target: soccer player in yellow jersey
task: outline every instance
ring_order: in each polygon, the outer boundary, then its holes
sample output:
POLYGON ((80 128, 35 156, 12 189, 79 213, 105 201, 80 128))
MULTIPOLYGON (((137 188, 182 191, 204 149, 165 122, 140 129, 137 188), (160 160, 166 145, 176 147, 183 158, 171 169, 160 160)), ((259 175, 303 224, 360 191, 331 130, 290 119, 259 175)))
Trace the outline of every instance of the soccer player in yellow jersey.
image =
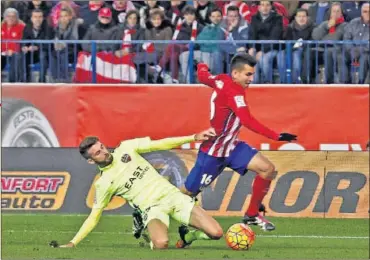
POLYGON ((148 231, 152 249, 166 249, 168 245, 168 229, 170 217, 183 224, 191 226, 198 230, 180 232, 180 239, 177 243, 177 247, 184 247, 196 240, 220 239, 223 234, 222 228, 215 219, 210 216, 200 207, 195 205, 192 198, 180 192, 180 190, 159 174, 150 163, 139 154, 161 150, 168 150, 193 141, 203 141, 215 135, 214 129, 209 129, 194 135, 156 140, 152 140, 148 137, 123 141, 111 154, 97 137, 86 137, 79 146, 80 154, 91 164, 97 164, 101 172, 101 176, 95 183, 96 192, 94 204, 91 212, 74 238, 69 243, 58 247, 74 247, 90 233, 98 223, 104 209, 108 204, 113 196, 120 196, 141 210, 144 224, 148 231))

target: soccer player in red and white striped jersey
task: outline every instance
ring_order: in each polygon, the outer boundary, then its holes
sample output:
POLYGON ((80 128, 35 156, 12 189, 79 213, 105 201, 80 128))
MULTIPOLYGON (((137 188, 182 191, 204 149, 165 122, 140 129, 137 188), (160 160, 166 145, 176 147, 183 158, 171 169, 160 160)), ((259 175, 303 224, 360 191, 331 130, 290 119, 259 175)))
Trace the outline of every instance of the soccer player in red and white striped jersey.
POLYGON ((243 176, 249 169, 257 173, 257 175, 253 183, 252 196, 249 207, 245 213, 243 221, 247 224, 259 225, 263 230, 268 231, 274 230, 275 226, 261 215, 259 212, 264 197, 267 193, 271 182, 274 178, 276 174, 274 165, 264 156, 255 149, 244 142, 238 140, 238 135, 242 125, 253 131, 274 140, 283 141, 291 141, 296 140, 296 135, 285 133, 280 134, 268 128, 254 118, 249 111, 248 105, 245 99, 245 90, 253 80, 255 70, 256 60, 250 55, 245 53, 237 54, 231 61, 231 76, 224 74, 213 76, 208 72, 208 68, 206 64, 198 64, 197 69, 198 79, 202 83, 214 89, 211 98, 211 125, 215 130, 216 136, 202 143, 200 149, 196 163, 186 180, 182 191, 188 195, 195 196, 203 189, 214 181, 227 166, 243 176))

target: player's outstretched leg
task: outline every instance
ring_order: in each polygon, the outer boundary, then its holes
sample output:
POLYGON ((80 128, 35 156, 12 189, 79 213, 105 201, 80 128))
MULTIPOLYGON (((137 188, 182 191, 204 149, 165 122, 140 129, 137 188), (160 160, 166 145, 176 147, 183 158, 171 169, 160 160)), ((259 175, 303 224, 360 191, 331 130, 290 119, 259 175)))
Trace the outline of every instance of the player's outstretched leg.
POLYGON ((256 225, 260 226, 262 230, 267 231, 271 231, 275 229, 275 225, 268 220, 262 215, 259 212, 262 207, 263 209, 262 201, 265 196, 268 192, 271 182, 276 176, 275 166, 265 157, 261 153, 257 153, 251 160, 248 165, 248 169, 253 171, 258 174, 255 179, 253 183, 252 191, 252 195, 249 207, 245 213, 243 220, 244 223, 250 225, 256 225))
POLYGON ((205 210, 198 206, 194 206, 190 217, 189 226, 196 228, 198 230, 192 230, 190 231, 187 227, 183 225, 179 227, 179 231, 180 239, 176 244, 176 248, 183 248, 189 245, 196 240, 216 240, 220 239, 223 235, 223 231, 221 227, 217 221, 213 218, 207 214, 205 210))
POLYGON ((149 235, 151 241, 150 244, 152 249, 167 249, 169 240, 168 235, 168 229, 167 227, 161 220, 157 219, 154 219, 150 220, 147 226, 149 235))

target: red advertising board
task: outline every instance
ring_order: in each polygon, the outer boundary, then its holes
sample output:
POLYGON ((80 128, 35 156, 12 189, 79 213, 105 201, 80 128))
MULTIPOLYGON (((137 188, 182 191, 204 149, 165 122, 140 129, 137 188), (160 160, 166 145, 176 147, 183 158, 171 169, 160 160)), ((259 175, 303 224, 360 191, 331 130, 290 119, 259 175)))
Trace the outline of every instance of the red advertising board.
MULTIPOLYGON (((3 101, 3 132, 8 124, 10 130, 15 131, 28 126, 27 122, 37 119, 36 113, 15 112, 19 107, 31 105, 43 114, 48 121, 58 140, 58 144, 63 147, 76 147, 85 135, 96 135, 111 148, 124 139, 146 136, 156 139, 172 136, 187 135, 209 127, 209 100, 213 89, 199 86, 135 86, 131 85, 121 86, 97 85, 85 86, 73 85, 37 86, 7 85, 2 87, 3 101)), ((297 86, 263 87, 250 87, 245 94, 252 113, 258 120, 278 132, 284 131, 298 134, 298 143, 286 145, 268 139, 244 128, 239 137, 259 149, 275 150, 279 149, 304 150, 364 150, 369 138, 369 87, 326 86, 318 87, 297 86)))

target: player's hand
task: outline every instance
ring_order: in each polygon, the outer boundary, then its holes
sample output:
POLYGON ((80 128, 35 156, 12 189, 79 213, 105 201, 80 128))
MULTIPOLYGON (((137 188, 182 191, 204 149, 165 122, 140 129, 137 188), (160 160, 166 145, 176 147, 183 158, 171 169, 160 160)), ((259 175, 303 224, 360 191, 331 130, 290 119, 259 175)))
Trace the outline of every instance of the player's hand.
POLYGON ((60 245, 59 248, 72 248, 76 246, 71 242, 69 242, 69 243, 64 245, 60 245))
POLYGON ((62 245, 58 245, 60 244, 56 241, 54 240, 50 242, 49 245, 50 246, 54 248, 72 248, 76 246, 71 242, 67 243, 69 244, 62 245))
POLYGON ((297 140, 297 136, 293 134, 287 133, 281 133, 278 140, 281 141, 286 141, 290 142, 294 140, 297 140))
POLYGON ((199 62, 195 60, 193 62, 195 70, 195 71, 199 71, 200 67, 206 68, 209 73, 210 71, 210 70, 207 64, 202 62, 199 62))
POLYGON ((199 133, 195 135, 195 141, 201 141, 208 140, 212 137, 216 136, 216 132, 215 132, 214 128, 210 128, 206 130, 199 133))

